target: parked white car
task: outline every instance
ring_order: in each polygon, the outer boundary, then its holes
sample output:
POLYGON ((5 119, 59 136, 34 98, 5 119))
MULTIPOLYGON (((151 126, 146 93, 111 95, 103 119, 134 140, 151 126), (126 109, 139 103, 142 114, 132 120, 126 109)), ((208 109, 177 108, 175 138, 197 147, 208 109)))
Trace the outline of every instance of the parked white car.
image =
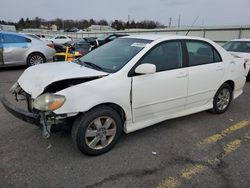
POLYGON ((10 90, 18 99, 27 99, 29 113, 14 106, 2 97, 2 103, 9 112, 26 121, 42 126, 44 136, 49 137, 51 128, 59 126, 67 121, 72 128, 72 138, 74 142, 83 153, 90 155, 98 155, 110 150, 116 143, 122 131, 129 133, 147 127, 165 120, 183 116, 206 110, 210 110, 217 114, 224 113, 228 108, 232 100, 241 95, 246 79, 244 73, 244 60, 232 56, 219 45, 207 39, 192 37, 180 36, 141 35, 119 38, 96 49, 74 62, 53 63, 35 66, 26 70, 10 90))
POLYGON ((250 81, 250 39, 235 39, 231 41, 230 41, 223 45, 224 49, 225 49, 231 53, 232 55, 244 58, 246 62, 246 71, 247 81, 250 81))
POLYGON ((53 38, 49 39, 51 41, 56 44, 64 44, 72 41, 72 39, 70 37, 62 35, 58 36, 57 36, 53 38))

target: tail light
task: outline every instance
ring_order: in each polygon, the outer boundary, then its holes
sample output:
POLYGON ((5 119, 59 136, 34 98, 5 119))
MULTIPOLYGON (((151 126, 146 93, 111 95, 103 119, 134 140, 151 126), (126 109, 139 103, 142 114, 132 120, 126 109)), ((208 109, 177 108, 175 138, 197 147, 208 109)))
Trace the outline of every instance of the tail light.
POLYGON ((47 46, 54 49, 55 47, 53 43, 49 43, 48 45, 47 43, 47 46))

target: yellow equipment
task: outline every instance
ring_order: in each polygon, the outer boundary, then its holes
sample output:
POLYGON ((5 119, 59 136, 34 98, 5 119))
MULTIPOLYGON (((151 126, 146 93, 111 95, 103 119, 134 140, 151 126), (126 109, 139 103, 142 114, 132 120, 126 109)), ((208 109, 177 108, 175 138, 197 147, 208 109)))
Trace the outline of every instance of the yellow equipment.
POLYGON ((78 58, 82 56, 82 54, 78 52, 69 52, 69 47, 66 47, 66 52, 60 52, 55 54, 55 61, 73 61, 78 58))

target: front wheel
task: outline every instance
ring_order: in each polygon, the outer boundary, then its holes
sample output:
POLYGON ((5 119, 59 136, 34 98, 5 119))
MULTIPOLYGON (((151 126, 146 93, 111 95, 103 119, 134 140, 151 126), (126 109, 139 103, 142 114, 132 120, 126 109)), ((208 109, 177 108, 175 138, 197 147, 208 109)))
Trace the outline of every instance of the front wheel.
POLYGON ((218 90, 215 95, 214 97, 213 104, 213 109, 211 111, 216 114, 221 114, 225 112, 228 108, 231 102, 233 97, 233 93, 232 89, 230 85, 226 83, 224 83, 218 90))
POLYGON ((108 106, 100 106, 82 115, 77 119, 76 119, 72 128, 72 137, 73 141, 76 145, 84 154, 91 155, 99 155, 104 153, 110 150, 114 146, 121 134, 122 130, 122 121, 120 116, 115 110, 108 106))

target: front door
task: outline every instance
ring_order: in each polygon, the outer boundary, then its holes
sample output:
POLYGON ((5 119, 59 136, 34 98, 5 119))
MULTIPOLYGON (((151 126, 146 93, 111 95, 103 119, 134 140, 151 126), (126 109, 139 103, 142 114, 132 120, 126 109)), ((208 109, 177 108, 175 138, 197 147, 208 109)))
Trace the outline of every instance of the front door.
POLYGON ((183 62, 182 47, 181 42, 177 41, 170 41, 161 43, 156 46, 145 55, 137 64, 150 63, 156 65, 157 72, 153 74, 141 75, 137 75, 133 76, 132 81, 132 102, 133 118, 133 122, 136 122, 156 118, 166 117, 170 114, 184 110, 187 94, 188 76, 187 72, 187 68, 183 67, 183 62))

